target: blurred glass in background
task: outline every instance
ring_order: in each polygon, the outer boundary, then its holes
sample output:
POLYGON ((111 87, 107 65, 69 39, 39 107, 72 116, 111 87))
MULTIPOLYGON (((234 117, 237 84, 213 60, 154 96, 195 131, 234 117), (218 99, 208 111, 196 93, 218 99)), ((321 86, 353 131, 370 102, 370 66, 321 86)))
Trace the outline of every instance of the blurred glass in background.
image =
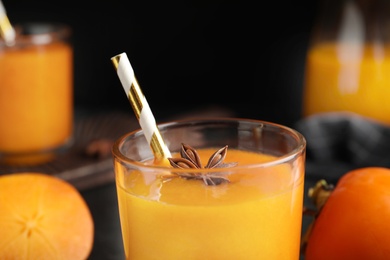
POLYGON ((320 3, 319 15, 312 32, 310 45, 308 49, 305 69, 303 107, 303 115, 307 116, 319 113, 339 111, 347 111, 356 113, 383 123, 390 124, 390 1, 382 0, 325 0, 320 3))
POLYGON ((0 39, 0 164, 14 164, 27 165, 44 163, 54 158, 56 152, 67 146, 72 141, 73 121, 73 48, 70 42, 71 30, 67 25, 50 23, 28 23, 15 25, 16 36, 14 44, 10 44, 0 39))

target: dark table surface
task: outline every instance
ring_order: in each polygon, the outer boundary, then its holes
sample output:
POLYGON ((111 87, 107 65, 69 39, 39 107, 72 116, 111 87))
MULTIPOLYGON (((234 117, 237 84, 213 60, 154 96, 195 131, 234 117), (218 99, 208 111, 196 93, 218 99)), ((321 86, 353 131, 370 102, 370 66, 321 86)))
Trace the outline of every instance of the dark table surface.
POLYGON ((95 228, 94 246, 89 259, 94 260, 102 259, 107 260, 121 260, 125 259, 124 254, 121 234, 119 217, 116 193, 115 182, 109 182, 109 183, 85 190, 81 192, 91 211, 94 220, 95 228))

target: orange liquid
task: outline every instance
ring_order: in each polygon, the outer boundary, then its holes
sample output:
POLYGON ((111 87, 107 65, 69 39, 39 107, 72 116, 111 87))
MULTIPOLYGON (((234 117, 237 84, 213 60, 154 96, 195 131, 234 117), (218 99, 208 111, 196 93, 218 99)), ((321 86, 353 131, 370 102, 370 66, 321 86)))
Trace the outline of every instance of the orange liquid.
MULTIPOLYGON (((163 181, 159 179, 149 182, 139 171, 128 174, 121 172, 120 167, 116 167, 118 197, 125 253, 127 259, 281 259, 299 259, 299 253, 303 198, 303 168, 293 173, 290 165, 284 164, 273 167, 241 170, 228 175, 231 182, 214 186, 205 186, 202 181, 177 178, 163 181)), ((246 152, 230 149, 225 162, 240 162, 240 164, 269 161, 272 157, 265 155, 246 152)), ((203 161, 211 155, 214 150, 198 150, 203 161)))
POLYGON ((67 142, 72 134, 73 122, 73 105, 72 50, 70 46, 64 43, 54 43, 49 45, 10 49, 0 53, 0 152, 5 154, 32 153, 56 148, 67 142))
POLYGON ((390 47, 386 46, 381 48, 371 45, 361 46, 347 46, 337 45, 333 43, 326 43, 311 48, 308 53, 306 66, 304 102, 304 115, 306 116, 322 112, 343 111, 350 111, 381 122, 389 124, 390 120, 390 47))

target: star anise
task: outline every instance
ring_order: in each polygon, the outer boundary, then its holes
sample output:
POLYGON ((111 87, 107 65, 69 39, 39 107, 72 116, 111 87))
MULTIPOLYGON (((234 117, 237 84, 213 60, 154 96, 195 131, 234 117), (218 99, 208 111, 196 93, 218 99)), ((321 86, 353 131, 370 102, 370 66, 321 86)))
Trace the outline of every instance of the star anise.
MULTIPOLYGON (((203 169, 202 164, 199 155, 196 150, 187 144, 182 143, 181 151, 180 152, 181 158, 168 158, 170 163, 174 168, 187 169, 203 169)), ((182 177, 188 179, 193 179, 202 180, 207 185, 218 185, 225 182, 231 182, 225 176, 206 174, 192 172, 190 173, 175 173, 182 177)), ((225 163, 223 162, 226 156, 228 147, 227 145, 222 148, 218 149, 209 159, 207 165, 203 168, 209 168, 207 169, 216 168, 223 168, 232 167, 238 164, 236 162, 230 163, 225 163)))

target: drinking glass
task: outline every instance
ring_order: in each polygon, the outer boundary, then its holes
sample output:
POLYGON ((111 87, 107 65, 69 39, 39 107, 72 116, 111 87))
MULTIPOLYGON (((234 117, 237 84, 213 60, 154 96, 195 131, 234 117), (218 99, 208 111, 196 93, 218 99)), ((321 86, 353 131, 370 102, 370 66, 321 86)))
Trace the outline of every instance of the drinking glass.
POLYGON ((47 162, 53 158, 55 152, 65 148, 72 141, 73 121, 73 49, 70 41, 71 31, 69 27, 63 24, 41 23, 27 23, 15 25, 16 36, 15 44, 8 44, 0 39, 0 163, 7 164, 23 164, 27 165, 47 162))
POLYGON ((203 163, 196 163, 200 168, 175 168, 165 161, 156 161, 142 130, 138 130, 127 134, 118 139, 112 148, 120 217, 126 259, 295 259, 299 259, 300 242, 302 219, 306 141, 300 133, 283 125, 256 120, 232 118, 208 118, 167 122, 158 126, 162 136, 173 157, 180 157, 180 150, 189 146, 199 154, 203 163), (207 159, 216 151, 217 156, 213 159, 220 159, 226 155, 223 165, 219 165, 215 168, 208 168, 207 159))
POLYGON ((390 2, 385 0, 322 0, 320 5, 317 20, 313 29, 306 60, 304 95, 303 102, 303 115, 308 116, 320 113, 337 112, 352 112, 386 124, 390 124, 390 79, 389 75, 390 67, 390 2))

